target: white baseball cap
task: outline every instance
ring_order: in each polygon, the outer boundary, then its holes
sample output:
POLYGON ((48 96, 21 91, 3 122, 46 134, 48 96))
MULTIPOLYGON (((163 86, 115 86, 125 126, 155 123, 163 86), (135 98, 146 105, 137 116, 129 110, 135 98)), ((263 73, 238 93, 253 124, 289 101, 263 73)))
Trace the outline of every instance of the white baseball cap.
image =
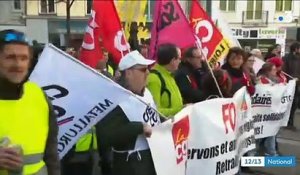
POLYGON ((123 71, 132 67, 136 65, 147 65, 147 66, 152 64, 156 61, 152 60, 150 60, 145 58, 136 50, 125 55, 120 61, 119 66, 119 70, 122 71, 123 71))

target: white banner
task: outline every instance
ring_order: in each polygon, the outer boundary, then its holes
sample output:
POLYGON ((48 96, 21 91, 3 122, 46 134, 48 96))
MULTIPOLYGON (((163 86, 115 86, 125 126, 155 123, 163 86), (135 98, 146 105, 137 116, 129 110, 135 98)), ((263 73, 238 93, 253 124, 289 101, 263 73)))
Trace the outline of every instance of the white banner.
POLYGON ((190 128, 189 115, 193 106, 188 106, 175 115, 174 120, 168 120, 159 125, 154 127, 150 138, 148 138, 148 142, 150 147, 157 175, 165 175, 169 174, 176 175, 185 175, 186 168, 187 152, 187 141, 189 133, 190 128))
POLYGON ((240 157, 247 151, 255 148, 254 127, 251 112, 251 100, 244 87, 237 92, 233 98, 223 98, 208 100, 187 107, 175 116, 175 121, 168 121, 154 128, 149 143, 151 150, 157 175, 173 174, 178 175, 198 175, 199 173, 207 175, 224 174, 232 175, 238 172, 240 157))
POLYGON ((256 91, 252 98, 252 113, 254 121, 255 129, 255 138, 262 138, 270 136, 276 135, 281 127, 287 125, 294 96, 296 83, 295 80, 290 80, 288 84, 278 84, 274 85, 266 84, 262 84, 256 85, 256 91))
POLYGON ((121 102, 129 98, 130 97, 130 93, 117 84, 84 65, 75 59, 56 48, 52 45, 47 45, 40 58, 38 63, 30 77, 30 80, 40 85, 46 93, 52 102, 53 106, 58 118, 57 119, 59 127, 58 142, 58 151, 61 159, 84 133, 85 133, 94 125, 112 110, 121 102))

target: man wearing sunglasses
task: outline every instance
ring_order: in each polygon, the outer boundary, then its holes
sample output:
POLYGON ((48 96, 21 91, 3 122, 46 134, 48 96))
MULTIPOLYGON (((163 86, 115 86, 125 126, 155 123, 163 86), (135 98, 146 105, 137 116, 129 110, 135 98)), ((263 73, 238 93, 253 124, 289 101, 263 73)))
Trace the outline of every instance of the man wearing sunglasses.
POLYGON ((31 55, 30 47, 23 33, 13 30, 0 31, 0 142, 3 141, 0 147, 0 174, 22 174, 27 175, 31 174, 42 175, 58 175, 60 174, 57 150, 57 137, 58 129, 54 112, 51 105, 40 87, 34 83, 27 80, 28 72, 30 67, 31 55))
MULTIPOLYGON (((154 61, 145 59, 138 51, 132 51, 122 58, 119 64, 119 69, 121 72, 121 76, 119 80, 119 84, 128 90, 134 93, 138 99, 139 98, 148 104, 148 106, 142 103, 134 97, 131 97, 122 103, 102 120, 96 126, 98 140, 100 144, 99 151, 100 157, 104 158, 111 146, 113 151, 112 175, 154 175, 156 174, 150 150, 146 137, 150 137, 152 133, 152 127, 160 123, 160 119, 158 113, 154 110, 155 106, 153 98, 150 92, 146 87, 146 80, 149 73, 148 66, 154 63, 154 61)), ((109 174, 108 169, 109 164, 102 159, 101 167, 104 174, 109 174)))
POLYGON ((182 95, 183 101, 184 104, 195 103, 205 100, 204 98, 203 87, 203 83, 202 83, 204 75, 208 72, 208 69, 205 62, 203 61, 201 51, 196 47, 189 47, 184 53, 184 55, 181 63, 180 64, 178 69, 175 74, 175 79, 178 86, 182 95))

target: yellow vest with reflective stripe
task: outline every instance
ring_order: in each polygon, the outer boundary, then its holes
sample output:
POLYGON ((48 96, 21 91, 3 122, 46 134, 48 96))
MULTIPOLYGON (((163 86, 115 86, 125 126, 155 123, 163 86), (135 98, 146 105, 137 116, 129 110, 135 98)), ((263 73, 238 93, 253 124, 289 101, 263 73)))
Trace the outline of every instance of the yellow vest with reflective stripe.
POLYGON ((109 64, 107 70, 111 75, 112 76, 114 76, 114 70, 109 64))
POLYGON ((78 140, 76 144, 75 151, 76 152, 82 152, 89 151, 91 148, 92 146, 92 149, 96 150, 97 148, 97 140, 95 131, 95 127, 91 127, 93 128, 91 129, 78 140), (92 142, 93 140, 93 144, 92 142), (94 145, 91 145, 92 144, 94 145))
POLYGON ((37 85, 31 82, 26 82, 24 85, 23 93, 22 97, 18 100, 0 100, 0 138, 7 137, 11 140, 11 144, 15 144, 20 145, 23 151, 24 161, 23 174, 27 175, 35 173, 45 166, 43 159, 43 155, 45 150, 46 143, 48 135, 49 123, 49 110, 48 105, 43 92, 41 88, 37 85))

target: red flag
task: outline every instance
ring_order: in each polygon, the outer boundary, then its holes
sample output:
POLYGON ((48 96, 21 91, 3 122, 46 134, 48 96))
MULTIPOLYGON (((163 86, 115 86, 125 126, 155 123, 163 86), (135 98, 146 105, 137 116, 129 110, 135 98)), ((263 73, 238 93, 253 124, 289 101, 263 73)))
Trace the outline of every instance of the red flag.
POLYGON ((153 24, 151 33, 150 56, 151 59, 156 59, 155 57, 157 46, 163 43, 171 43, 176 45, 181 48, 183 48, 195 45, 195 37, 193 32, 190 27, 188 22, 177 0, 159 0, 161 1, 156 1, 155 8, 153 24))
POLYGON ((214 24, 211 19, 204 10, 201 6, 199 2, 197 0, 193 0, 192 3, 190 14, 190 24, 192 28, 198 37, 199 37, 203 53, 205 54, 207 59, 213 64, 217 63, 222 58, 228 53, 229 49, 228 43, 225 40, 223 36, 216 26, 214 24))
POLYGON ((79 56, 79 59, 84 63, 88 65, 93 68, 95 68, 98 62, 102 57, 103 55, 100 46, 99 40, 100 32, 98 23, 96 21, 96 14, 94 10, 92 10, 91 13, 92 14, 88 23, 88 25, 86 29, 86 33, 85 33, 82 45, 79 56))
POLYGON ((126 54, 130 47, 125 38, 122 29, 119 17, 116 10, 113 0, 93 0, 93 7, 91 20, 89 22, 87 30, 85 35, 81 53, 80 58, 83 62, 91 66, 91 67, 95 67, 98 61, 98 60, 102 58, 102 54, 100 48, 100 42, 107 51, 113 55, 114 63, 118 64, 122 56, 122 54, 126 54))
POLYGON ((99 23, 100 29, 100 37, 101 37, 104 48, 113 55, 114 61, 117 65, 118 64, 123 54, 121 53, 126 54, 130 48, 129 44, 128 43, 125 38, 124 33, 122 29, 119 17, 113 0, 94 0, 94 8, 96 12, 97 20, 98 25, 99 23))

